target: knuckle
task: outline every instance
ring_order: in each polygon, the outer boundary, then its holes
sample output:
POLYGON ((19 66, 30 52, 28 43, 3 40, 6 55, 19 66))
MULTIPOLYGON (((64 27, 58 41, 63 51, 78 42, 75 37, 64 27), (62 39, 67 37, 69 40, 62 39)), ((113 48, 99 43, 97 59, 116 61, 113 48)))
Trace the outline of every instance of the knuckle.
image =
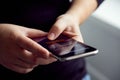
POLYGON ((53 24, 55 25, 53 26, 55 30, 60 30, 62 28, 58 26, 60 25, 56 23, 57 24, 53 24))

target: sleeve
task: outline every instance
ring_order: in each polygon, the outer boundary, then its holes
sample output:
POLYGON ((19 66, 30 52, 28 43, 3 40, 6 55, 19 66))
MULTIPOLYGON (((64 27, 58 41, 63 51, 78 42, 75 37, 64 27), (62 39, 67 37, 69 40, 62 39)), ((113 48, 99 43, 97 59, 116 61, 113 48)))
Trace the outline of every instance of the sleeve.
POLYGON ((97 0, 98 6, 99 8, 100 5, 104 0, 97 0))

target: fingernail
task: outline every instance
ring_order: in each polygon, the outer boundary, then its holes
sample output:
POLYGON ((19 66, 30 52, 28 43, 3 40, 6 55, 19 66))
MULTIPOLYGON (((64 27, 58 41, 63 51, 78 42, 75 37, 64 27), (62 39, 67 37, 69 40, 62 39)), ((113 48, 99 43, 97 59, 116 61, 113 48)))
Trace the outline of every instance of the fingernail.
POLYGON ((50 33, 48 37, 50 40, 54 40, 55 36, 55 34, 54 33, 50 33))
POLYGON ((54 62, 58 60, 56 58, 52 58, 53 63, 54 62))

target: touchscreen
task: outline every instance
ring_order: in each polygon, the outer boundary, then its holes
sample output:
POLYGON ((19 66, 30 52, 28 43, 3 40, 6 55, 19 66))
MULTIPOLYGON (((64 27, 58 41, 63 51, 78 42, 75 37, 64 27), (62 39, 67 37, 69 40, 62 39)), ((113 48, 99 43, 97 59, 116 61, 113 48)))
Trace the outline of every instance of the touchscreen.
POLYGON ((38 40, 40 41, 36 41, 45 48, 47 49, 52 53, 58 57, 62 57, 60 58, 64 57, 68 57, 81 54, 89 52, 95 50, 94 48, 84 44, 76 41, 76 40, 70 38, 63 35, 61 35, 55 40, 49 40, 45 37, 44 37, 40 39, 38 40))

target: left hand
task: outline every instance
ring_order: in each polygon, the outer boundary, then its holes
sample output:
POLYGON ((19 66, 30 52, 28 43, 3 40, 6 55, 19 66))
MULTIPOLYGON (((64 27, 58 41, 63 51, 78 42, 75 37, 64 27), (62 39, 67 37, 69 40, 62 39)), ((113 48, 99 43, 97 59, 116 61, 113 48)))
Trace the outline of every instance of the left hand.
POLYGON ((75 18, 73 18, 75 17, 69 14, 65 14, 60 16, 59 16, 54 24, 50 30, 48 34, 48 38, 51 40, 53 40, 57 38, 62 32, 62 34, 66 34, 66 35, 75 39, 81 42, 83 42, 83 41, 80 30, 79 25, 79 21, 75 18))

